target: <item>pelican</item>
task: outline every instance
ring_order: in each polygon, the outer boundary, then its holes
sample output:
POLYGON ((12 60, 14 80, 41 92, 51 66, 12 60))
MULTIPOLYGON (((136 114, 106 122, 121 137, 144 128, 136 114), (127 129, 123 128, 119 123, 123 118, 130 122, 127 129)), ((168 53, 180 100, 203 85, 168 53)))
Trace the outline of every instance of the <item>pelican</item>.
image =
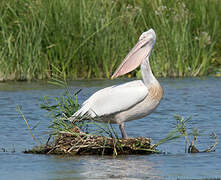
POLYGON ((127 134, 125 130, 125 122, 142 118, 153 112, 156 107, 158 106, 163 95, 163 90, 160 84, 154 76, 151 70, 149 62, 149 57, 155 43, 156 39, 156 35, 153 29, 147 31, 142 33, 137 43, 125 58, 118 68, 114 73, 111 78, 111 79, 119 77, 132 71, 141 65, 142 80, 137 80, 118 85, 107 87, 96 92, 87 99, 82 105, 80 109, 71 116, 70 120, 72 120, 76 117, 82 117, 86 115, 92 118, 97 118, 103 122, 108 122, 112 123, 119 124, 120 130, 123 138, 128 138, 127 134))

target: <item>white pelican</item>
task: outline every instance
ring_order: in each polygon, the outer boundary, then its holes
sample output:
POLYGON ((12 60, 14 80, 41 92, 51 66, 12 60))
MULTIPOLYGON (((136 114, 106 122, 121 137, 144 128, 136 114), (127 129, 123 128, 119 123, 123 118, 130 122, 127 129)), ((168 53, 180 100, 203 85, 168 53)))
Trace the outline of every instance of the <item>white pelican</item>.
POLYGON ((86 115, 92 118, 97 118, 103 122, 107 122, 119 124, 122 136, 122 138, 127 138, 124 122, 142 118, 149 114, 158 106, 163 95, 163 90, 161 86, 157 80, 154 76, 151 70, 149 62, 149 57, 156 40, 156 35, 153 29, 151 29, 141 34, 137 43, 125 58, 113 75, 112 79, 130 72, 136 68, 141 65, 142 80, 137 80, 125 83, 120 85, 116 85, 102 89, 96 92, 83 103, 81 108, 76 112, 72 116, 69 120, 72 120, 76 117, 82 117, 86 115))

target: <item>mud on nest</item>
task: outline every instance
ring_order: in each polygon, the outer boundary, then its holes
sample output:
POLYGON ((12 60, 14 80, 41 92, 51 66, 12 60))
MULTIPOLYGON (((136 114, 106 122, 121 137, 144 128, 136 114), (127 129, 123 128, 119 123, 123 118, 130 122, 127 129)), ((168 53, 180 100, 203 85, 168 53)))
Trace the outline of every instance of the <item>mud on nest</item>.
POLYGON ((34 147, 32 150, 27 150, 23 153, 46 154, 65 155, 63 154, 71 155, 114 155, 145 154, 150 154, 155 151, 155 147, 151 145, 151 139, 143 137, 123 139, 114 138, 101 136, 90 135, 82 132, 77 129, 79 128, 75 128, 67 132, 59 132, 52 143, 34 147))

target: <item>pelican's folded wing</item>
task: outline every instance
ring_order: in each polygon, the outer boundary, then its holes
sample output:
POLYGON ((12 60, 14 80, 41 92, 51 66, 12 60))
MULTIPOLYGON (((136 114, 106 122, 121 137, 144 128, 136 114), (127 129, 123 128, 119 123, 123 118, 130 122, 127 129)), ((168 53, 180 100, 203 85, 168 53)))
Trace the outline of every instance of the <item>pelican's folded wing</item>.
POLYGON ((148 93, 148 89, 147 88, 143 83, 142 81, 138 80, 126 83, 121 85, 108 87, 100 90, 93 94, 89 99, 84 102, 82 106, 73 116, 82 116, 86 114, 92 117, 107 115, 112 114, 126 110, 140 102, 146 97, 148 93))

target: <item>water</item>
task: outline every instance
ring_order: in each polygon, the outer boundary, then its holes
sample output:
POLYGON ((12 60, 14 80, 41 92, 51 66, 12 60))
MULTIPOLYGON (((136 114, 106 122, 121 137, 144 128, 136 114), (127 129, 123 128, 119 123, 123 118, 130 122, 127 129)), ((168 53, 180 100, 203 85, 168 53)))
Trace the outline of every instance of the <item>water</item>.
MULTIPOLYGON (((47 179, 138 179, 173 179, 182 178, 186 179, 215 178, 221 178, 221 143, 216 146, 216 151, 209 153, 188 154, 184 153, 184 141, 182 138, 171 143, 162 145, 158 148, 166 153, 162 154, 157 154, 146 156, 122 156, 115 158, 108 156, 86 156, 70 157, 24 154, 21 151, 28 149, 35 145, 34 141, 28 131, 24 121, 16 111, 16 105, 22 105, 22 110, 32 127, 37 123, 39 123, 38 127, 34 130, 35 135, 44 143, 46 140, 50 120, 39 107, 42 102, 42 97, 46 95, 51 96, 58 96, 62 90, 44 83, 31 83, 23 82, 17 83, 11 82, 9 83, 0 83, 0 179, 23 179, 34 179, 38 180, 47 179)), ((155 112, 143 119, 126 123, 126 128, 129 136, 143 136, 150 137, 156 142, 167 135, 174 126, 175 121, 172 115, 177 114, 187 117, 192 116, 192 120, 189 124, 189 128, 198 128, 201 134, 198 143, 198 147, 201 151, 207 148, 214 142, 208 137, 212 132, 216 132, 217 136, 221 137, 221 78, 214 78, 192 79, 188 78, 186 79, 161 79, 160 82, 164 89, 164 97, 160 105, 155 112)), ((82 88, 79 98, 81 103, 95 91, 106 86, 122 82, 127 80, 119 80, 117 81, 76 81, 71 83, 72 87, 77 89, 82 88)))

